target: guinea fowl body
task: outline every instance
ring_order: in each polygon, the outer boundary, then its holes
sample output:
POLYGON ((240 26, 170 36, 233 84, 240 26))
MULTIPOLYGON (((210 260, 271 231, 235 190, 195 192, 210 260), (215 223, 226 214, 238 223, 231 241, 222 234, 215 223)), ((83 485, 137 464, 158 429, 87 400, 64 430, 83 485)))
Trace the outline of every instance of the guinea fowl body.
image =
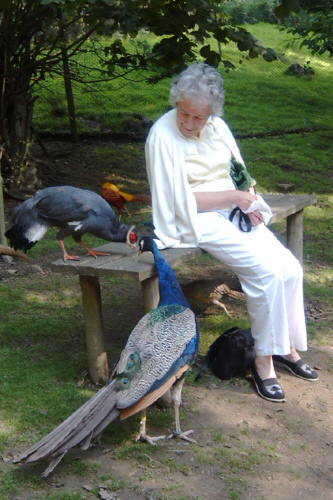
MULTIPOLYGON (((69 186, 57 186, 43 189, 14 209, 11 214, 8 229, 5 234, 14 250, 20 249, 25 252, 34 246, 45 234, 49 227, 58 227, 57 238, 64 251, 64 260, 70 259, 75 256, 68 256, 63 244, 64 238, 71 235, 75 241, 89 250, 82 242, 82 236, 87 233, 108 241, 123 242, 133 245, 135 238, 133 228, 121 223, 109 204, 93 191, 69 186)), ((72 260, 79 260, 76 256, 72 260)))
POLYGON ((145 409, 170 389, 174 392, 173 402, 175 410, 176 434, 188 434, 180 432, 179 417, 180 396, 185 374, 196 357, 199 346, 199 332, 195 316, 189 307, 173 271, 160 254, 153 240, 149 237, 143 237, 139 244, 141 251, 152 251, 158 273, 160 300, 157 307, 143 316, 131 333, 115 367, 110 381, 72 415, 40 441, 14 459, 14 463, 21 462, 32 462, 49 457, 53 459, 43 475, 44 478, 53 470, 67 451, 77 445, 84 449, 88 448, 91 439, 99 435, 104 428, 118 416, 123 419, 145 409))

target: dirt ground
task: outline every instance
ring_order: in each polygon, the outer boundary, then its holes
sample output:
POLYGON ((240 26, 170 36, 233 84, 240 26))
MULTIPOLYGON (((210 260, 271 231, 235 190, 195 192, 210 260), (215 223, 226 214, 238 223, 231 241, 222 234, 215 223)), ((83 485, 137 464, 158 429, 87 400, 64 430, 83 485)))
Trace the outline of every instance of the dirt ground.
MULTIPOLYGON (((282 369, 277 371, 280 382, 286 394, 286 402, 282 404, 268 402, 258 396, 250 377, 221 381, 207 372, 199 384, 192 381, 185 385, 181 418, 183 430, 193 429, 193 437, 198 444, 181 442, 174 440, 163 440, 158 447, 142 444, 134 445, 134 452, 131 448, 126 457, 118 457, 102 443, 86 451, 72 450, 68 459, 58 466, 39 493, 42 498, 55 498, 63 492, 80 491, 83 499, 101 498, 107 500, 209 499, 216 500, 246 498, 260 500, 327 500, 333 498, 333 400, 332 396, 333 378, 333 348, 331 344, 322 345, 312 342, 303 358, 318 370, 320 380, 314 384, 297 378, 282 369), (92 466, 91 471, 83 478, 71 471, 71 461, 80 458, 92 466), (99 464, 98 473, 94 473, 93 465, 97 460, 99 464), (111 474, 112 480, 106 479, 111 474)), ((104 173, 90 173, 90 179, 85 176, 85 170, 79 170, 79 178, 71 168, 71 174, 64 183, 76 185, 92 183, 92 190, 101 183, 104 173)), ((29 279, 39 279, 37 268, 29 268, 25 262, 15 261, 16 276, 28 275, 29 279)), ((137 307, 130 311, 123 311, 123 316, 139 319, 142 312, 139 286, 136 291, 138 298, 137 307)), ((137 421, 133 422, 114 422, 110 425, 116 430, 128 426, 130 436, 135 436, 137 421)), ((21 494, 16 500, 36 499, 38 494, 35 489, 21 494)), ((155 406, 148 411, 148 428, 156 413, 165 410, 155 406)), ((48 265, 51 261, 49 255, 37 263, 45 272, 49 272, 48 265)), ((16 467, 4 458, 0 468, 6 471, 16 467)), ((215 266, 210 270, 204 269, 205 277, 217 278, 215 266)), ((5 263, 0 263, 0 278, 9 271, 5 263)), ((55 174, 56 167, 50 163, 49 173, 55 174)), ((227 303, 233 311, 233 299, 228 299, 227 303)), ((171 415, 170 426, 165 432, 170 432, 173 424, 171 415)), ((311 305, 307 302, 307 309, 311 314, 311 305)), ((7 200, 7 209, 14 202, 7 200)), ((198 277, 202 277, 202 270, 198 270, 198 277)))

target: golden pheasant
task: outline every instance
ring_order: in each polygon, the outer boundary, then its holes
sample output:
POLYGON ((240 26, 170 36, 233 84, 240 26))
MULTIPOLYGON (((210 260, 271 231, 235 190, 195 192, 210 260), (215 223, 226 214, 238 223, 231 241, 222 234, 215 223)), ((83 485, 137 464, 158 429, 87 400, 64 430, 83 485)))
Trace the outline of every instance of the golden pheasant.
POLYGON ((121 191, 117 186, 107 181, 103 184, 102 188, 101 195, 110 205, 116 207, 118 211, 120 218, 123 208, 130 217, 130 215, 125 204, 128 202, 134 202, 147 204, 151 204, 151 197, 148 195, 144 195, 138 196, 125 192, 121 191))

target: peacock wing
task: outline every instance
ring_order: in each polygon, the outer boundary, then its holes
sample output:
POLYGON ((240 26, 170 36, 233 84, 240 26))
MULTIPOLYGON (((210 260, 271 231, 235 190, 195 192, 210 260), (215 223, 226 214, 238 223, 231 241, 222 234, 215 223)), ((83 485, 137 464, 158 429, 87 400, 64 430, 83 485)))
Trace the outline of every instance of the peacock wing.
POLYGON ((190 364, 186 364, 179 369, 177 373, 170 377, 161 385, 156 389, 150 392, 143 397, 135 404, 122 410, 120 415, 121 421, 135 414, 136 413, 145 409, 151 405, 167 392, 175 383, 189 368, 190 364))
POLYGON ((190 309, 177 305, 170 305, 159 307, 151 311, 142 318, 132 332, 122 353, 117 367, 116 376, 120 390, 117 397, 117 408, 124 409, 136 403, 147 394, 158 389, 171 377, 175 375, 182 367, 193 360, 197 350, 196 324, 194 314, 190 309))

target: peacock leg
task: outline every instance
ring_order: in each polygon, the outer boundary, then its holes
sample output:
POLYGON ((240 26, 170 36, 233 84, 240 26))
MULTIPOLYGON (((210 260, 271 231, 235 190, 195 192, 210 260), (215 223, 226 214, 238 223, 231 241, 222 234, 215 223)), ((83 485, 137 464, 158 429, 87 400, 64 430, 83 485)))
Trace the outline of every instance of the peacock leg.
POLYGON ((153 437, 148 436, 146 433, 146 410, 141 411, 140 428, 138 436, 136 437, 136 441, 140 441, 139 440, 147 442, 154 446, 156 445, 156 441, 163 439, 165 439, 165 435, 161 436, 153 437))
POLYGON ((174 384, 171 390, 172 399, 174 408, 175 422, 175 428, 172 434, 168 436, 169 439, 174 437, 178 437, 186 441, 197 443, 195 440, 188 438, 188 435, 193 433, 195 431, 190 430, 183 432, 181 431, 179 414, 179 410, 181 403, 181 397, 183 385, 185 380, 185 376, 184 376, 174 384))
POLYGON ((63 259, 66 263, 67 260, 73 260, 77 261, 80 260, 78 256, 74 255, 69 255, 66 250, 64 245, 63 240, 58 240, 60 245, 62 249, 63 255, 63 259))

